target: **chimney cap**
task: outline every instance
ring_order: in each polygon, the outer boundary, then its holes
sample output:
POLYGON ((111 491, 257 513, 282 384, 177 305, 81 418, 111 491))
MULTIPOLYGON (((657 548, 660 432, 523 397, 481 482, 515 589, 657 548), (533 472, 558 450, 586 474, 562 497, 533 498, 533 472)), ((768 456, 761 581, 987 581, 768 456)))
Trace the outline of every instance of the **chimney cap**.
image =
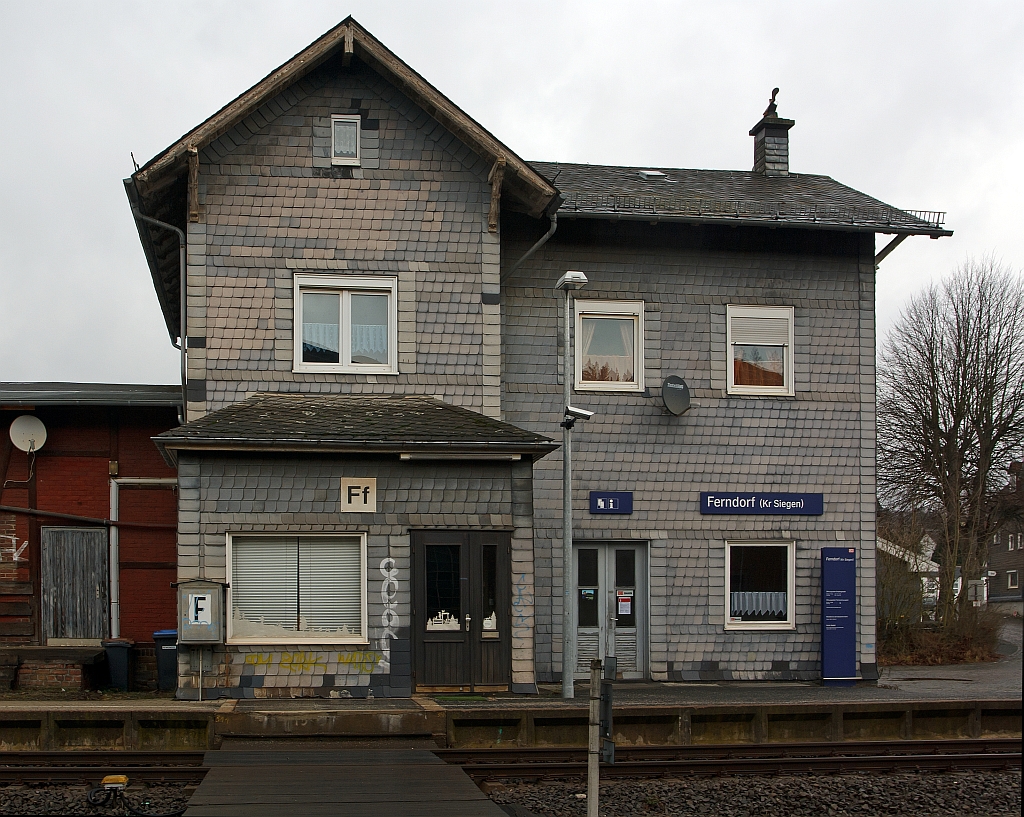
POLYGON ((777 108, 776 97, 780 90, 778 87, 773 89, 769 103, 763 114, 761 119, 749 132, 749 136, 755 136, 761 131, 768 127, 783 129, 787 131, 795 124, 795 120, 782 119, 777 114, 777 108))

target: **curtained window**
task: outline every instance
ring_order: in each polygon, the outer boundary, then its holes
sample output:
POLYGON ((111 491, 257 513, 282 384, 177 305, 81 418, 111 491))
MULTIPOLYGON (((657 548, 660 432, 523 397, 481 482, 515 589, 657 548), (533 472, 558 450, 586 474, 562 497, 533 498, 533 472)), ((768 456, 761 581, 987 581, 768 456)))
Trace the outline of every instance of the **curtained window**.
POLYGON ((742 628, 785 629, 793 626, 794 558, 794 547, 792 543, 729 543, 727 547, 726 572, 727 576, 726 595, 727 600, 726 629, 742 628))
POLYGON ((332 148, 331 159, 333 165, 353 165, 358 166, 360 162, 360 117, 356 115, 332 115, 332 148))
POLYGON ((396 345, 396 284, 394 279, 296 274, 296 293, 297 328, 295 371, 327 371, 376 373, 393 373, 397 372, 396 345))
POLYGON ((575 352, 576 388, 584 390, 627 391, 642 391, 643 369, 643 302, 605 302, 576 300, 576 347, 575 352))

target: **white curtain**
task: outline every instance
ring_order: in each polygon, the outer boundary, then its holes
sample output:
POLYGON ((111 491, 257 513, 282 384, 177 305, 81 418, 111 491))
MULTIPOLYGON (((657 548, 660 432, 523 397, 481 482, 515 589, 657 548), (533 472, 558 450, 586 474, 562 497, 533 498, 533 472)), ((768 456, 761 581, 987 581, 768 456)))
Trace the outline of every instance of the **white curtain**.
POLYGON ((734 617, 746 616, 783 615, 787 614, 786 592, 756 591, 758 592, 730 592, 730 615, 734 617))

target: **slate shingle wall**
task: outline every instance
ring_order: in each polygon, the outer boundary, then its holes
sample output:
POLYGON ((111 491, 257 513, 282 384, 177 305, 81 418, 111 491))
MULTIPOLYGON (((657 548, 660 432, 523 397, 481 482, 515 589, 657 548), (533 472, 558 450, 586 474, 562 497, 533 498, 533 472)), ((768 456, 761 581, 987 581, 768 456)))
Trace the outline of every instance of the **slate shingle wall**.
MULTIPOLYGON (((394 459, 290 458, 199 458, 183 453, 179 461, 179 580, 199 578, 226 581, 226 533, 367 532, 367 569, 369 645, 327 648, 305 645, 230 646, 216 649, 214 666, 205 683, 237 696, 346 694, 409 695, 411 683, 411 572, 410 528, 510 529, 515 611, 512 646, 512 683, 521 689, 533 689, 533 554, 531 475, 529 463, 399 463, 394 459), (375 476, 379 509, 376 514, 340 513, 340 478, 375 476), (386 606, 381 585, 392 570, 399 588, 390 612, 398 617, 398 639, 383 643, 386 606)), ((193 690, 196 683, 184 655, 180 665, 180 687, 193 690)))
MULTIPOLYGON (((603 239, 581 243, 571 223, 503 287, 503 420, 554 437, 561 417, 560 339, 562 302, 551 286, 565 269, 583 270, 591 281, 579 296, 588 299, 644 299, 648 396, 574 392, 574 402, 598 413, 574 432, 575 539, 580 540, 636 540, 649 542, 651 595, 651 669, 654 679, 779 678, 819 677, 819 548, 848 542, 858 548, 860 599, 860 660, 874 664, 874 283, 871 241, 842 240, 836 254, 807 254, 772 250, 733 252, 718 245, 703 249, 681 228, 677 251, 651 227, 647 243, 639 226, 609 227, 603 239), (796 631, 724 632, 725 542, 738 539, 796 541, 796 631), (725 306, 731 303, 795 306, 795 398, 731 397, 726 395, 725 306), (701 490, 823 492, 824 516, 700 516, 698 498, 701 490), (590 516, 589 490, 633 490, 635 511, 629 516, 590 516), (659 396, 662 378, 680 374, 692 388, 693 408, 680 418, 666 412, 659 396)), ((561 461, 558 451, 537 463, 534 480, 537 589, 537 661, 540 680, 559 678, 561 663, 561 461)), ((506 265, 530 244, 509 242, 506 265)))
POLYGON ((357 61, 346 70, 334 59, 279 95, 200 153, 201 224, 189 225, 189 337, 205 337, 205 349, 194 348, 189 360, 189 379, 198 385, 190 402, 190 419, 243 398, 250 392, 283 390, 319 393, 427 393, 497 417, 499 352, 497 307, 481 305, 482 288, 497 285, 496 237, 486 232, 489 202, 488 167, 438 123, 357 61), (293 372, 292 275, 297 271, 385 274, 399 278, 399 375, 298 374, 293 372), (361 113, 362 167, 330 167, 329 125, 331 113, 361 113))

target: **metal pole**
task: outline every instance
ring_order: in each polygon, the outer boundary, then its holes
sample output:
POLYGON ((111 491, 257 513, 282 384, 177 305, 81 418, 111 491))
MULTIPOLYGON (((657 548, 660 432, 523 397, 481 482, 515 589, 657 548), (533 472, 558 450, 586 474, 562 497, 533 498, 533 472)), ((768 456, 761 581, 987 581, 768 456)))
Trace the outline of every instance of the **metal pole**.
MULTIPOLYGON (((570 423, 563 423, 563 487, 563 550, 562 661, 562 698, 574 699, 575 640, 574 614, 574 594, 572 514, 572 488, 571 465, 572 456, 570 423)), ((564 408, 571 404, 571 385, 573 374, 573 362, 570 347, 570 323, 571 319, 570 290, 565 291, 563 362, 564 408)))
POLYGON ((587 806, 587 817, 598 817, 599 809, 599 787, 600 729, 600 699, 602 664, 601 659, 592 659, 591 663, 590 684, 589 721, 588 764, 587 806))

